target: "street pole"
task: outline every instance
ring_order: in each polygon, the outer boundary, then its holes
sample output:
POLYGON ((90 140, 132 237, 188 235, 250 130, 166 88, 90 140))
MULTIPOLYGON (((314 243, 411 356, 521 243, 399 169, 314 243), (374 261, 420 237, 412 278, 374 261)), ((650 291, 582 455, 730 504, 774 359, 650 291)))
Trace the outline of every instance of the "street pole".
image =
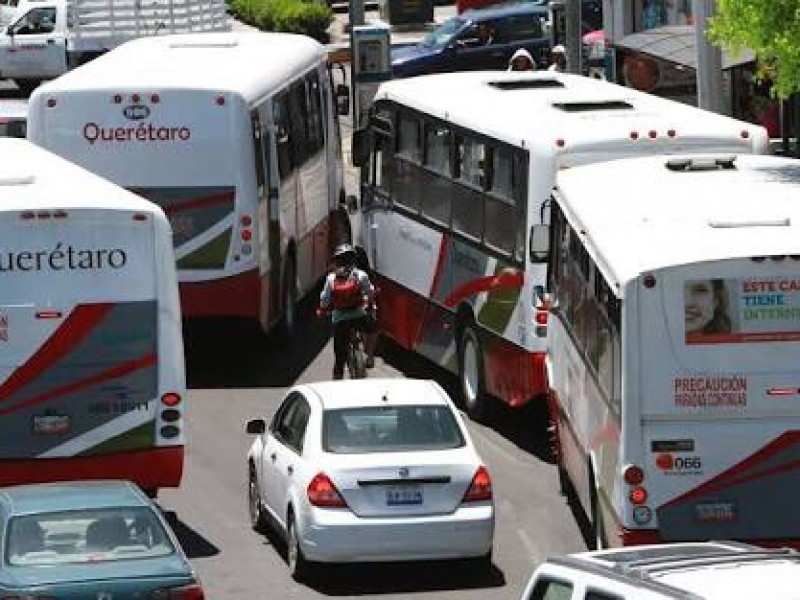
POLYGON ((578 74, 582 74, 582 51, 581 28, 581 0, 566 0, 565 9, 565 44, 567 67, 567 72, 578 74))
POLYGON ((715 11, 714 0, 693 0, 693 11, 695 23, 695 34, 697 58, 697 65, 696 74, 698 107, 722 114, 726 113, 723 91, 723 77, 721 52, 720 48, 711 44, 706 35, 708 17, 713 15, 715 11))
POLYGON ((353 129, 358 129, 361 124, 361 100, 360 85, 357 79, 358 67, 356 63, 358 59, 356 55, 356 48, 354 31, 355 27, 365 25, 365 13, 364 0, 349 0, 349 32, 350 52, 351 60, 350 64, 351 82, 351 108, 353 124, 353 129))

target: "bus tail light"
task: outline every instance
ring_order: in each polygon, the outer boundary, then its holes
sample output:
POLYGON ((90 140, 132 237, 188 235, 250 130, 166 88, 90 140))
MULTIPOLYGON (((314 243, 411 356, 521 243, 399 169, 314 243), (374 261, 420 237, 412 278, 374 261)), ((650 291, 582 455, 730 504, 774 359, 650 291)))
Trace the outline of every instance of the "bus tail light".
POLYGON ((343 508, 347 506, 346 502, 328 476, 324 473, 318 473, 309 484, 307 490, 307 495, 310 503, 315 506, 328 508, 335 507, 343 508))
POLYGON ((469 487, 465 493, 462 502, 483 501, 492 499, 492 485, 491 478, 487 469, 482 465, 476 472, 469 487))
POLYGON ((547 326, 549 314, 548 311, 537 311, 535 317, 535 323, 540 326, 547 326))
POLYGON ((181 403, 182 400, 181 395, 173 392, 169 392, 162 395, 161 399, 161 403, 166 406, 170 407, 174 407, 181 403))
POLYGON ((648 494, 647 490, 643 487, 636 487, 629 491, 629 499, 632 504, 637 505, 641 505, 645 504, 648 498, 648 494))
POLYGON ((636 465, 627 465, 623 470, 623 478, 626 483, 633 486, 640 485, 644 480, 644 472, 642 468, 636 465))
POLYGON ((244 241, 250 241, 252 237, 252 233, 251 230, 247 229, 243 229, 241 232, 241 239, 244 241))

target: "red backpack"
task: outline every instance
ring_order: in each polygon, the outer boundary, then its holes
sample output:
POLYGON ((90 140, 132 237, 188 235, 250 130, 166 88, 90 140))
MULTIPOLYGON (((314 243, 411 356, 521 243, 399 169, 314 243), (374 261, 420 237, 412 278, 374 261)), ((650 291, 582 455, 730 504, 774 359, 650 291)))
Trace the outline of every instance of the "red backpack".
POLYGON ((333 279, 331 291, 332 295, 332 304, 334 309, 341 310, 353 309, 361 306, 363 301, 361 292, 360 283, 354 273, 343 276, 336 274, 333 279))

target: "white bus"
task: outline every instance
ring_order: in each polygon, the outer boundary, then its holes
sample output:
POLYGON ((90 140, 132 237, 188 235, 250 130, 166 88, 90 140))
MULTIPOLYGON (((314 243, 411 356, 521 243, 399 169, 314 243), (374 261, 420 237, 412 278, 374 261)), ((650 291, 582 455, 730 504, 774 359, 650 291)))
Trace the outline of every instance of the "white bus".
POLYGON ((562 486, 570 482, 592 524, 594 543, 613 546, 681 540, 735 539, 769 545, 800 544, 800 468, 800 170, 798 160, 767 156, 664 155, 589 165, 560 172, 554 196, 549 236, 534 235, 534 254, 549 258, 547 293, 552 307, 547 358, 551 414, 562 486))
POLYGON ((129 479, 149 492, 180 484, 184 455, 184 413, 186 393, 178 285, 169 224, 161 208, 25 140, 0 138, 0 338, 0 485, 75 479, 129 479))
POLYGON ((369 131, 358 133, 354 142, 355 159, 362 165, 363 241, 381 288, 379 318, 382 329, 403 346, 419 352, 460 375, 466 408, 474 419, 485 415, 489 395, 499 398, 515 408, 547 393, 544 363, 548 313, 535 294, 545 283, 545 266, 531 260, 526 242, 531 225, 540 223, 558 170, 582 164, 636 155, 707 150, 729 152, 764 153, 769 145, 765 131, 760 127, 594 79, 557 73, 469 72, 426 76, 384 83, 377 93, 369 131))
POLYGON ((310 38, 301 35, 239 32, 155 36, 131 41, 37 89, 30 100, 28 137, 33 141, 162 206, 173 228, 183 311, 185 317, 240 317, 259 322, 265 331, 283 317, 287 330, 294 328, 296 300, 319 280, 328 265, 331 219, 344 199, 343 173, 337 109, 346 110, 347 89, 340 84, 335 102, 325 48, 310 38))

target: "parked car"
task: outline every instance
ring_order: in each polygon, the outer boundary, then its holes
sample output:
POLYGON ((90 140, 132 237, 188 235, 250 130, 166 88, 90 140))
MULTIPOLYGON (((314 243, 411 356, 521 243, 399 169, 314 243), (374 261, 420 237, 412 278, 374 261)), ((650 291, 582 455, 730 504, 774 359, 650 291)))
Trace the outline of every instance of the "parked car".
POLYGON ((26 100, 16 99, 0 99, 0 137, 10 137, 25 138, 27 129, 27 108, 28 104, 26 100))
POLYGON ((433 381, 405 379, 372 379, 315 383, 292 388, 268 425, 261 417, 248 421, 246 431, 256 436, 247 455, 250 520, 255 531, 264 532, 269 526, 287 541, 288 568, 296 580, 313 577, 315 563, 376 562, 451 559, 471 559, 479 570, 491 567, 494 521, 491 476, 473 446, 461 415, 443 389, 433 381))
POLYGON ((0 598, 62 600, 94 598, 120 600, 136 598, 190 600, 204 600, 203 589, 179 544, 157 506, 134 484, 124 481, 78 481, 74 482, 38 484, 0 488, 0 565, 0 598))
POLYGON ((391 48, 392 77, 407 77, 430 73, 472 70, 506 69, 509 59, 518 48, 525 48, 531 54, 540 69, 548 65, 551 42, 547 27, 549 12, 548 6, 525 2, 493 6, 477 10, 468 10, 461 14, 448 19, 424 37, 418 44, 391 48))
POLYGON ((664 600, 671 599, 720 600, 751 600, 755 598, 774 600, 797 600, 800 596, 800 553, 789 549, 768 549, 740 543, 722 542, 671 543, 659 545, 634 546, 612 550, 584 552, 548 560, 535 569, 520 600, 664 600))

